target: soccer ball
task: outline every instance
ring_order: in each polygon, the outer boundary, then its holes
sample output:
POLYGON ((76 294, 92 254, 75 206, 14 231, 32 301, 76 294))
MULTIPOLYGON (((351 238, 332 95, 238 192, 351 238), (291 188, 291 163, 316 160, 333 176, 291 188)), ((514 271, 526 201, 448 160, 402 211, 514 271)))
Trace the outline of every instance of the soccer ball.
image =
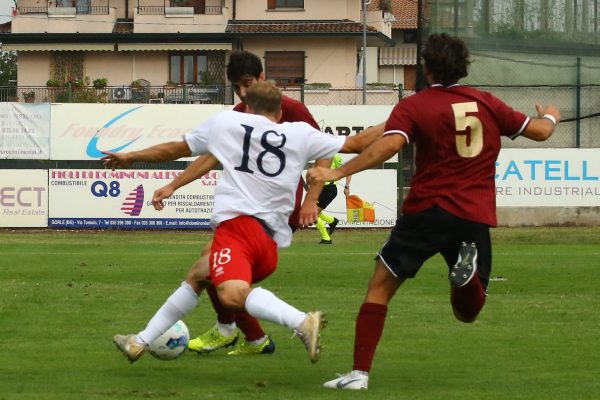
POLYGON ((151 355, 158 359, 165 360, 172 360, 180 356, 186 350, 189 339, 189 329, 183 321, 179 320, 149 346, 148 350, 151 355))

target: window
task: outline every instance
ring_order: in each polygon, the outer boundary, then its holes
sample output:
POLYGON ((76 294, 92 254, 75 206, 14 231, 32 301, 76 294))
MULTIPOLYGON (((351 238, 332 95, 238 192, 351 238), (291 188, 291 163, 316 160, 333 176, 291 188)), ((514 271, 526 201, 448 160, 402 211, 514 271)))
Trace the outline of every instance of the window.
POLYGON ((91 0, 77 0, 76 3, 76 9, 77 14, 90 14, 91 12, 91 0))
POLYGON ((275 81, 277 86, 285 87, 288 86, 301 86, 304 82, 304 71, 305 57, 304 52, 265 52, 265 69, 266 79, 275 81))
POLYGON ((91 0, 56 0, 56 7, 76 7, 76 14, 90 14, 91 10, 91 0))
POLYGON ((61 51, 59 52, 52 52, 50 68, 50 79, 65 83, 77 81, 84 82, 85 60, 85 56, 83 52, 75 52, 61 51))
POLYGON ((180 84, 206 84, 205 79, 208 72, 208 54, 195 54, 191 53, 179 54, 174 53, 170 55, 170 81, 180 84))
POLYGON ((417 43, 418 36, 416 30, 406 30, 403 32, 404 36, 404 43, 417 43))
POLYGON ((302 0, 268 0, 268 9, 294 8, 298 8, 303 9, 304 7, 304 1, 302 0))

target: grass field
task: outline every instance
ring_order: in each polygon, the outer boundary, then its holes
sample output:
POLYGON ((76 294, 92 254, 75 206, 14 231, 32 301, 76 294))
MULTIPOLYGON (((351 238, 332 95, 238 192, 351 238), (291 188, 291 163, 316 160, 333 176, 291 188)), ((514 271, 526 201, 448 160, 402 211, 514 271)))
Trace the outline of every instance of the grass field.
MULTIPOLYGON (((138 232, 0 231, 0 399, 359 399, 600 399, 600 289, 600 228, 554 228, 512 229, 494 229, 494 267, 489 299, 477 323, 466 325, 454 320, 448 301, 448 285, 441 257, 431 259, 416 278, 404 284, 390 305, 386 327, 371 373, 370 390, 360 393, 322 389, 320 384, 351 368, 355 317, 373 266, 372 257, 387 236, 387 231, 336 231, 333 247, 319 245, 316 231, 299 231, 292 247, 281 252, 279 270, 262 285, 304 311, 319 308, 327 312, 329 324, 321 336, 325 349, 321 362, 312 366, 300 341, 284 328, 265 322, 278 347, 274 355, 231 358, 223 351, 201 356, 187 352, 175 361, 159 361, 148 355, 131 366, 110 341, 115 333, 138 332, 181 280, 210 235, 196 232, 138 232)), ((201 333, 215 322, 208 299, 204 295, 198 308, 185 319, 193 335, 201 333)))

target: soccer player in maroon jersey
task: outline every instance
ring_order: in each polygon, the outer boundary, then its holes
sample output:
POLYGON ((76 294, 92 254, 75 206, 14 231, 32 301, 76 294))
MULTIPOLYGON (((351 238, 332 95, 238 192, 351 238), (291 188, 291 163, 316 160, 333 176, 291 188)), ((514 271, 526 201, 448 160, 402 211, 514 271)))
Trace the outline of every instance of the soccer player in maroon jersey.
POLYGON ((559 112, 552 104, 546 107, 536 104, 538 118, 531 118, 513 109, 491 94, 458 84, 458 80, 468 75, 469 52, 462 40, 445 34, 432 34, 423 52, 425 77, 430 87, 402 100, 396 105, 386 123, 384 135, 354 158, 338 169, 314 168, 309 170, 309 183, 336 180, 382 163, 396 153, 407 143, 414 142, 416 147, 416 171, 411 183, 410 191, 403 205, 403 213, 377 256, 375 270, 369 282, 366 296, 356 319, 353 371, 323 384, 326 388, 367 389, 369 374, 377 345, 381 337, 387 312, 387 305, 403 282, 415 276, 425 261, 440 252, 449 267, 450 301, 455 317, 462 322, 474 322, 483 307, 491 270, 492 249, 489 228, 496 226, 495 163, 500 149, 501 135, 514 139, 520 136, 537 141, 549 139, 561 117, 559 112))
MULTIPOLYGON (((206 353, 225 347, 235 345, 238 339, 237 327, 245 334, 245 341, 227 354, 234 355, 259 354, 272 354, 275 350, 275 343, 264 331, 257 320, 251 316, 244 310, 234 310, 223 307, 213 286, 208 286, 206 290, 217 313, 217 323, 213 328, 188 343, 189 350, 206 353)), ((247 88, 254 83, 266 80, 261 61, 255 54, 245 51, 231 53, 227 68, 227 76, 235 92, 242 101, 235 106, 234 111, 246 112, 245 98, 247 88)), ((316 221, 318 216, 317 201, 323 185, 315 185, 310 187, 302 204, 304 182, 301 178, 296 191, 295 208, 288 221, 293 231, 301 225, 308 225, 316 221)), ((162 208, 162 200, 171 196, 176 189, 201 177, 200 171, 217 167, 218 162, 211 154, 199 157, 191 164, 174 180, 154 193, 153 202, 158 210, 162 208)), ((320 128, 304 104, 287 96, 282 96, 281 106, 282 116, 279 122, 305 122, 317 129, 320 128)), ((203 255, 191 268, 185 280, 198 292, 203 278, 199 272, 206 261, 206 255, 210 250, 210 242, 204 249, 203 255)), ((316 165, 327 167, 331 165, 331 160, 317 160, 316 165)))

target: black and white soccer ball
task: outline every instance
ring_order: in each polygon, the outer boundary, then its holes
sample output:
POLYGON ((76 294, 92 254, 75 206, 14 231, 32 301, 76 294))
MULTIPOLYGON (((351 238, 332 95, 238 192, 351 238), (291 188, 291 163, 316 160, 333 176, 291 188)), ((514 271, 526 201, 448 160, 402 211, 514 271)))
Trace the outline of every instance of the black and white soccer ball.
POLYGON ((189 341, 189 329, 183 321, 179 320, 149 346, 148 350, 151 355, 160 360, 172 360, 177 358, 185 352, 189 341))

